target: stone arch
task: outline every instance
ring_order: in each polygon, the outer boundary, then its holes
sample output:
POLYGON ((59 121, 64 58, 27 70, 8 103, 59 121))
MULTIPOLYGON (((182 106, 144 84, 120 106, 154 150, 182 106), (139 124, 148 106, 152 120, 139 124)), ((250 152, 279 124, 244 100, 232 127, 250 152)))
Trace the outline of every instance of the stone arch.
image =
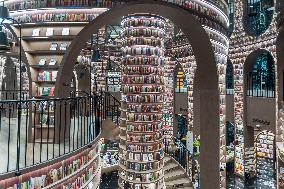
MULTIPOLYGON (((24 45, 22 40, 22 47, 19 48, 21 48, 22 56, 22 63, 23 61, 27 69, 27 73, 29 82, 29 97, 33 96, 32 95, 32 81, 30 68, 28 59, 27 58, 26 54, 23 47, 24 45)), ((4 25, 12 34, 17 44, 18 43, 19 45, 20 41, 19 38, 16 36, 18 36, 14 29, 8 24, 3 23, 5 24, 4 25)), ((19 59, 19 56, 17 55, 13 55, 13 52, 12 55, 7 54, 7 56, 14 57, 18 59, 19 59)))
POLYGON ((284 42, 283 44, 284 38, 284 27, 282 27, 277 38, 276 42, 277 60, 277 75, 278 81, 277 79, 278 91, 277 90, 278 97, 278 102, 279 108, 283 108, 284 90, 284 53, 284 42))
POLYGON ((217 68, 211 43, 209 37, 202 26, 194 16, 184 9, 165 2, 150 0, 137 0, 124 5, 120 5, 100 15, 83 29, 73 41, 68 50, 63 58, 61 67, 58 74, 59 76, 56 85, 56 93, 57 97, 64 97, 68 95, 68 87, 67 85, 70 81, 73 69, 77 56, 81 50, 94 32, 110 21, 128 14, 138 13, 142 11, 163 16, 173 21, 177 26, 183 30, 191 45, 197 62, 197 68, 195 76, 195 81, 198 81, 198 87, 194 87, 194 93, 199 96, 200 102, 200 106, 198 107, 200 110, 201 143, 201 154, 200 158, 201 166, 201 189, 220 188, 219 170, 220 171, 219 155, 218 151, 220 150, 219 145, 220 141, 219 140, 220 131, 219 126, 219 98, 218 81, 217 68))
MULTIPOLYGON (((277 85, 277 97, 278 107, 277 111, 279 111, 279 116, 277 122, 278 122, 277 126, 278 128, 283 125, 282 124, 280 120, 284 118, 283 115, 284 108, 283 104, 284 98, 284 42, 283 44, 284 38, 284 27, 282 26, 279 31, 276 42, 277 61, 277 72, 276 70, 277 77, 276 75, 277 81, 276 79, 277 85)), ((276 142, 282 141, 281 136, 280 138, 281 132, 279 131, 276 135, 276 142)))

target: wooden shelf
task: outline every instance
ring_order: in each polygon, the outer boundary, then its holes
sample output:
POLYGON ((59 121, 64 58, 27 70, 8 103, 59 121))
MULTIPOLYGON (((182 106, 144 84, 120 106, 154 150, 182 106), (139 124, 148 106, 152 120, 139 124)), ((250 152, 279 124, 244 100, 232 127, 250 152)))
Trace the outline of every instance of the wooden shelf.
POLYGON ((41 83, 52 84, 56 83, 56 81, 33 81, 31 82, 37 83, 41 83))
POLYGON ((63 55, 67 52, 66 51, 60 50, 33 50, 31 51, 26 51, 26 53, 28 53, 32 55, 63 55))
MULTIPOLYGON (((39 27, 60 26, 80 26, 84 27, 85 25, 89 23, 89 22, 72 21, 60 22, 55 22, 49 21, 51 22, 46 21, 45 22, 29 23, 22 23, 21 26, 23 28, 28 28, 39 27)), ((13 24, 14 27, 18 28, 19 26, 17 24, 13 24)))
POLYGON ((38 69, 43 69, 48 70, 59 69, 59 66, 44 65, 43 66, 41 65, 30 65, 31 68, 38 69))
POLYGON ((23 35, 22 40, 29 41, 73 41, 71 40, 75 39, 76 36, 72 35, 64 36, 60 35, 62 36, 24 36, 23 35))
POLYGON ((45 129, 49 129, 47 128, 51 129, 50 128, 54 128, 54 125, 49 125, 49 128, 48 126, 48 125, 43 124, 45 125, 40 126, 42 125, 35 125, 34 127, 37 129, 42 129, 40 128, 45 129))
POLYGON ((35 96, 37 95, 33 96, 34 98, 41 99, 45 99, 54 98, 54 96, 35 96))
POLYGON ((41 139, 35 139, 35 143, 39 143, 48 144, 52 144, 53 143, 53 139, 48 139, 50 140, 44 139, 43 138, 41 142, 41 139))
MULTIPOLYGON (((43 112, 40 110, 38 110, 34 113, 41 114, 48 114, 48 110, 44 110, 43 112)), ((50 114, 54 114, 54 111, 49 111, 49 115, 50 114)), ((54 115, 50 115, 52 116, 54 115)))

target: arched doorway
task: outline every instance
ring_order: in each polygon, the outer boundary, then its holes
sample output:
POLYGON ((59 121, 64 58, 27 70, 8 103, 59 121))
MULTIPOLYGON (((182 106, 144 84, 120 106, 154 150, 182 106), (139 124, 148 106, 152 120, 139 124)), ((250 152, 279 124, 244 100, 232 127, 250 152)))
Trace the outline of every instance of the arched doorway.
POLYGON ((252 61, 252 65, 248 65, 246 72, 247 82, 247 96, 262 97, 275 98, 275 68, 273 58, 269 52, 264 50, 258 50, 260 51, 256 51, 254 54, 250 55, 255 57, 251 57, 250 61, 252 61))
MULTIPOLYGON (((245 98, 244 103, 244 131, 245 161, 246 163, 245 170, 247 178, 256 178, 255 181, 256 187, 262 186, 256 183, 264 179, 260 177, 265 171, 257 171, 257 161, 262 154, 257 152, 260 147, 269 144, 264 144, 258 145, 259 140, 263 142, 268 140, 258 139, 258 136, 262 135, 269 138, 269 134, 275 135, 276 131, 276 120, 275 79, 274 57, 266 49, 258 49, 250 54, 247 58, 244 67, 243 76, 244 74, 244 94, 245 98)), ((273 156, 268 162, 274 161, 272 164, 276 162, 273 156)), ((268 185, 273 189, 274 185, 268 185)), ((253 180, 247 179, 248 183, 253 180)), ((271 176, 270 180, 273 180, 273 176, 271 176)), ((259 164, 268 164, 267 162, 259 164)), ((272 165, 272 171, 274 168, 272 165)), ((269 173, 265 173, 267 176, 269 173)))
POLYGON ((167 18, 174 22, 178 27, 182 29, 189 40, 196 58, 197 64, 197 68, 195 76, 195 81, 198 81, 197 87, 194 87, 194 93, 199 96, 200 102, 199 110, 200 114, 201 142, 201 152, 200 161, 202 162, 201 167, 201 188, 203 189, 220 187, 220 172, 219 153, 215 153, 220 150, 219 145, 220 142, 219 137, 219 117, 218 113, 219 107, 219 99, 217 68, 211 43, 208 36, 202 26, 190 13, 183 9, 173 5, 163 2, 149 0, 147 1, 137 1, 124 5, 118 6, 104 13, 88 24, 79 34, 70 46, 62 61, 62 66, 58 72, 59 77, 56 83, 56 96, 66 96, 68 93, 68 89, 65 85, 70 81, 71 77, 70 73, 72 72, 77 55, 91 36, 94 33, 105 24, 114 19, 128 14, 139 13, 141 11, 159 15, 167 18))
POLYGON ((180 139, 184 138, 187 134, 188 129, 187 120, 187 116, 188 104, 184 102, 188 102, 187 85, 187 79, 185 73, 181 64, 177 62, 177 64, 174 71, 174 118, 174 136, 180 139))

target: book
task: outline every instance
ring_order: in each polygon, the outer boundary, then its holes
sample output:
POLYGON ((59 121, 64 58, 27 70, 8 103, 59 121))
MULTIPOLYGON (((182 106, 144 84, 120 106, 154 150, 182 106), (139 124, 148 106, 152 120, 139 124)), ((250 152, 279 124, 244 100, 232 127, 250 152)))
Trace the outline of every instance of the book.
POLYGON ((55 59, 51 59, 49 63, 50 66, 52 66, 56 65, 57 61, 55 59))
POLYGON ((68 44, 66 43, 61 43, 60 46, 60 50, 67 50, 68 44))
POLYGON ((39 63, 37 64, 41 66, 42 66, 46 64, 46 59, 40 59, 39 63))
POLYGON ((32 37, 33 36, 39 36, 40 34, 40 29, 33 29, 32 37))
POLYGON ((65 36, 69 35, 70 33, 70 28, 63 28, 62 31, 62 35, 65 36))
POLYGON ((50 50, 57 50, 58 44, 56 43, 51 43, 50 50))
POLYGON ((52 36, 54 32, 54 29, 52 28, 47 28, 46 32, 46 36, 52 36))

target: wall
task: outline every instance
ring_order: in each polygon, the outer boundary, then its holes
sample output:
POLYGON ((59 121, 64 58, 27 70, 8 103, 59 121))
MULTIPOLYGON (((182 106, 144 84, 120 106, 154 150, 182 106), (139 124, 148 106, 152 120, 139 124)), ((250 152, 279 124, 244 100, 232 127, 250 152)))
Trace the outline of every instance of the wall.
POLYGON ((232 123, 234 122, 234 95, 226 95, 226 121, 228 121, 232 123))
POLYGON ((262 129, 263 130, 267 130, 272 131, 274 134, 275 132, 276 115, 275 110, 276 102, 275 98, 268 98, 252 97, 248 97, 246 98, 247 106, 247 125, 256 128, 256 125, 260 125, 262 129))
POLYGON ((175 114, 181 114, 185 116, 187 116, 188 108, 188 100, 187 93, 175 93, 174 100, 174 108, 175 108, 174 110, 175 114))

